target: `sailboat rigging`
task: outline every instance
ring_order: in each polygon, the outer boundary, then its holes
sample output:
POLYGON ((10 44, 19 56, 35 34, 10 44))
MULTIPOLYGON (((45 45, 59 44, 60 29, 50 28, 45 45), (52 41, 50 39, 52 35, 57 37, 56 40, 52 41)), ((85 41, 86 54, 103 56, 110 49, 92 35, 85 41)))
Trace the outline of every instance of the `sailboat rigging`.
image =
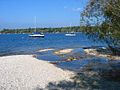
MULTIPOLYGON (((73 32, 69 32, 71 33, 66 33, 65 36, 69 36, 72 37, 77 35, 73 32)), ((70 31, 71 29, 71 23, 70 25, 70 31)))
POLYGON ((37 20, 35 16, 35 29, 33 33, 34 34, 28 35, 31 37, 44 37, 44 34, 37 32, 36 27, 36 20, 37 20))

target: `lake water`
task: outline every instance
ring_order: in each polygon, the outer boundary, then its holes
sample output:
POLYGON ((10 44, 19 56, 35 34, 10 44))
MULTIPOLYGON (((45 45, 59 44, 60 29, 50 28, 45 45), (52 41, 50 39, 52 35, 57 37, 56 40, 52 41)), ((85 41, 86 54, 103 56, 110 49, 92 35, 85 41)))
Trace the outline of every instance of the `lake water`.
MULTIPOLYGON (((65 33, 60 33, 58 34, 45 34, 45 37, 43 38, 33 38, 28 36, 30 35, 26 34, 1 34, 0 37, 0 56, 14 55, 29 54, 36 54, 38 59, 40 59, 48 61, 58 61, 66 59, 73 54, 79 56, 83 54, 83 49, 81 47, 99 46, 103 46, 106 45, 100 42, 94 42, 88 39, 87 36, 81 33, 77 33, 75 37, 67 37, 66 38, 65 33), (53 51, 41 52, 36 52, 40 49, 45 49, 48 48, 52 48, 56 50, 68 48, 72 48, 74 49, 73 53, 67 55, 63 57, 54 54, 53 51)), ((68 69, 74 70, 78 69, 86 64, 87 64, 91 61, 89 60, 75 60, 77 61, 69 62, 62 62, 57 66, 62 67, 68 69)), ((104 62, 104 61, 105 60, 101 61, 104 62)))
POLYGON ((103 44, 99 42, 98 44, 98 42, 96 43, 87 39, 86 35, 85 35, 81 33, 77 33, 76 37, 66 37, 64 33, 59 33, 61 34, 45 34, 45 38, 33 38, 28 36, 28 34, 1 34, 0 37, 0 56, 8 55, 23 54, 31 54, 35 52, 35 51, 39 49, 50 48, 60 49, 61 48, 78 48, 84 46, 103 46, 103 44))

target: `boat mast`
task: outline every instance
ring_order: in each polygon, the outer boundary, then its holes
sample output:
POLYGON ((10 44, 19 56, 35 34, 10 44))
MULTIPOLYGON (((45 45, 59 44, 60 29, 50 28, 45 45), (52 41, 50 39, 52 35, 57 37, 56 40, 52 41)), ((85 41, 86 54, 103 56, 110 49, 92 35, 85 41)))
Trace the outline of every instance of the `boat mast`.
POLYGON ((70 33, 71 31, 71 22, 70 24, 70 33))
POLYGON ((35 33, 36 31, 36 15, 34 18, 35 22, 34 23, 35 29, 35 33))

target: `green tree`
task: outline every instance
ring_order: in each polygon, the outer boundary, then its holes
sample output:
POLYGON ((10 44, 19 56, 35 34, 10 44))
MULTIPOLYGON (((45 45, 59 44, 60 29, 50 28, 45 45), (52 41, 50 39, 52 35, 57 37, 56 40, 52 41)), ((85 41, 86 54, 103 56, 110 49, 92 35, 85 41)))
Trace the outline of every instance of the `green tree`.
POLYGON ((119 17, 120 11, 120 0, 90 0, 88 4, 85 9, 81 15, 81 25, 87 27, 83 29, 83 33, 84 32, 89 36, 95 39, 96 40, 102 40, 106 42, 108 46, 114 54, 120 54, 120 15, 119 17))

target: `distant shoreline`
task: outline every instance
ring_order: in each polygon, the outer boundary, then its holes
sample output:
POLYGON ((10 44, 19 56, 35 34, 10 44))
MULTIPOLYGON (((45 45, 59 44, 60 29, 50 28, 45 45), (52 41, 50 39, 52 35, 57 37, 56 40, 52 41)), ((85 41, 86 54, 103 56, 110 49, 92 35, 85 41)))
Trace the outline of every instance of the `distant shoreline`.
MULTIPOLYGON (((83 30, 79 28, 81 27, 79 26, 73 26, 71 27, 65 27, 51 28, 36 28, 36 32, 47 33, 64 33, 67 32, 65 33, 70 32, 80 32, 83 30), (71 28, 71 29, 70 30, 70 28, 71 28)), ((0 33, 14 33, 15 35, 15 33, 19 34, 26 33, 27 34, 35 32, 35 28, 28 28, 24 29, 4 29, 0 31, 0 33)))

